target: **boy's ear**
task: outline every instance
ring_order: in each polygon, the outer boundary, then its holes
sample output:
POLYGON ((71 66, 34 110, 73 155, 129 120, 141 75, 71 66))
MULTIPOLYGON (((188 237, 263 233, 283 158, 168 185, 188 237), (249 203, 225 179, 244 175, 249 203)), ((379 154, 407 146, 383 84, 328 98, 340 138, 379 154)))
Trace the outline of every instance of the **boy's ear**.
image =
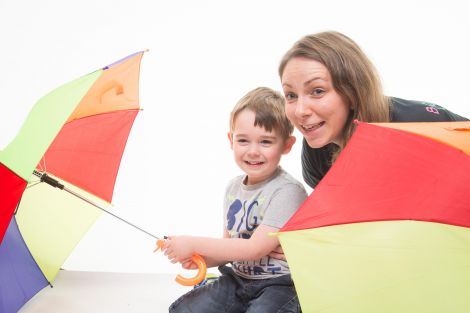
POLYGON ((227 136, 230 142, 230 146, 233 150, 233 142, 232 133, 229 131, 227 134, 227 136))
POLYGON ((286 141, 284 149, 283 154, 288 154, 291 150, 296 141, 296 137, 294 136, 289 136, 289 137, 286 141))

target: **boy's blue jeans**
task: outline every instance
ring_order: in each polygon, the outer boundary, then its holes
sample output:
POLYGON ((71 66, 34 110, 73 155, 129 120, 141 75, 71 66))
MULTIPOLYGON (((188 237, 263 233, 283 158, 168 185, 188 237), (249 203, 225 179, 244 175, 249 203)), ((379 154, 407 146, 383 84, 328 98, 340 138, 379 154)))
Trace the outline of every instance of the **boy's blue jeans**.
POLYGON ((245 279, 235 274, 231 267, 222 266, 218 268, 222 275, 215 281, 194 289, 177 299, 169 308, 169 312, 174 313, 235 313, 240 312, 261 313, 300 312, 300 307, 291 277, 291 275, 284 275, 276 278, 255 280, 245 279))

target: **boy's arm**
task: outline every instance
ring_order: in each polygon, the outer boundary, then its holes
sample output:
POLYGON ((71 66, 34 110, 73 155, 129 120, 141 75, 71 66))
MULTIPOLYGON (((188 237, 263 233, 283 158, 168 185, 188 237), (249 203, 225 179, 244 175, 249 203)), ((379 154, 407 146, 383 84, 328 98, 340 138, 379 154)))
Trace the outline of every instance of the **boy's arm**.
POLYGON ((232 238, 216 238, 188 236, 170 236, 164 246, 165 254, 173 263, 185 261, 194 254, 198 254, 204 257, 208 263, 214 262, 218 264, 223 264, 228 261, 241 260, 256 260, 268 254, 280 244, 276 236, 267 235, 272 232, 277 232, 278 228, 263 225, 259 225, 252 235, 250 239, 232 238))
MULTIPOLYGON (((203 256, 204 259, 206 263, 207 268, 214 267, 226 264, 227 263, 231 261, 223 259, 222 260, 213 258, 207 256, 203 256)), ((186 269, 196 269, 198 268, 196 264, 192 262, 191 258, 190 258, 185 261, 182 261, 182 267, 186 269)), ((225 229, 224 228, 223 238, 230 238, 230 236, 227 230, 225 229)))
MULTIPOLYGON (((227 263, 230 261, 220 260, 216 260, 216 259, 205 256, 203 256, 207 268, 216 267, 227 263)), ((187 259, 181 262, 183 268, 186 269, 198 269, 198 265, 190 258, 191 259, 187 259)))

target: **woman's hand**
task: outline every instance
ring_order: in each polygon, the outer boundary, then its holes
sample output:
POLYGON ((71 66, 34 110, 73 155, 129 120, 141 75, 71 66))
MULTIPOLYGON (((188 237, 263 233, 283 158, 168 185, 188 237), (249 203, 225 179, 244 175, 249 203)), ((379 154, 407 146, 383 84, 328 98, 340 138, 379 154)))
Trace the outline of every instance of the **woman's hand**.
POLYGON ((285 255, 281 246, 279 245, 272 251, 268 254, 271 257, 275 259, 283 260, 286 261, 286 259, 285 255))

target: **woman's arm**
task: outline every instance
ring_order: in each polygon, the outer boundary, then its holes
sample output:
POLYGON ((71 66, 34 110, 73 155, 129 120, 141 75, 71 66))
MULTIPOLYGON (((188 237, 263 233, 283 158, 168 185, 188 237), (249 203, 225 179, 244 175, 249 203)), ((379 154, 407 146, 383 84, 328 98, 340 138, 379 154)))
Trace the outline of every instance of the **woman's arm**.
POLYGON ((263 225, 259 225, 250 239, 232 238, 216 238, 188 236, 170 236, 163 249, 165 253, 172 263, 187 261, 192 255, 197 254, 201 255, 208 263, 223 264, 228 261, 241 260, 256 260, 267 255, 279 245, 278 237, 267 235, 272 232, 277 232, 278 228, 263 225))

